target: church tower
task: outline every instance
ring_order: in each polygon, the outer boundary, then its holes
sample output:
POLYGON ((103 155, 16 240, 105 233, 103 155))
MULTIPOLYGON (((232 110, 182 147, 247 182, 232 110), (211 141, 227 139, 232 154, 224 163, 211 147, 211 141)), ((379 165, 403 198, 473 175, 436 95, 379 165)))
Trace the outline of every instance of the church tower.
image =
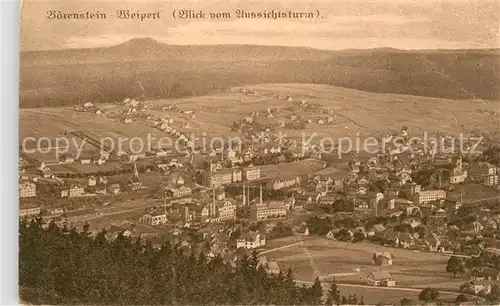
POLYGON ((133 174, 132 181, 136 182, 140 181, 139 178, 139 176, 137 166, 135 162, 134 163, 133 174))

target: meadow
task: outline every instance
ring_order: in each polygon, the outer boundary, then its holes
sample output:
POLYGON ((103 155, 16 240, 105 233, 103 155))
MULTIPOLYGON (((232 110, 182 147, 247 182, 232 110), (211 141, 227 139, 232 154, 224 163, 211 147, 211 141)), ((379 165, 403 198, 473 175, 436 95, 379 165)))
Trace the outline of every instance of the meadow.
MULTIPOLYGON (((273 118, 257 117, 272 122, 287 121, 292 114, 314 118, 322 117, 326 115, 310 111, 291 111, 294 101, 304 100, 321 105, 325 109, 329 109, 336 121, 333 125, 312 123, 307 125, 305 129, 297 129, 279 128, 285 139, 315 143, 338 144, 343 137, 348 137, 354 147, 359 143, 360 150, 364 150, 364 140, 372 136, 379 137, 391 132, 398 133, 404 125, 408 128, 411 136, 424 137, 424 131, 430 137, 434 137, 436 132, 458 136, 461 132, 466 137, 479 134, 486 135, 495 135, 498 131, 498 118, 495 114, 499 101, 466 100, 462 101, 395 94, 380 94, 326 85, 306 84, 265 84, 240 87, 257 91, 258 95, 248 95, 238 92, 239 87, 214 95, 166 100, 145 101, 152 106, 147 109, 147 114, 158 117, 169 117, 174 119, 173 127, 189 136, 194 135, 199 138, 195 144, 199 146, 204 141, 209 144, 214 137, 221 137, 229 142, 230 138, 238 137, 243 138, 242 134, 232 131, 230 125, 255 112, 265 112, 267 108, 277 108, 279 113, 273 118), (276 98, 277 95, 292 97, 293 102, 276 98), (184 115, 181 111, 193 111, 194 117, 184 115), (166 106, 175 106, 176 111, 164 110, 166 106)), ((48 137, 52 139, 65 136, 67 132, 81 131, 98 140, 108 137, 124 140, 123 147, 138 149, 138 142, 130 141, 135 137, 142 139, 144 145, 148 143, 148 135, 157 141, 152 143, 155 147, 160 138, 172 139, 168 134, 157 129, 144 119, 134 119, 132 123, 124 124, 113 115, 123 112, 124 106, 111 103, 105 103, 96 105, 105 111, 106 116, 99 116, 92 113, 79 112, 65 108, 20 109, 20 139, 48 137)), ((50 158, 55 161, 54 153, 50 151, 48 158, 35 154, 38 159, 50 158)), ((84 149, 90 152, 96 151, 87 143, 84 149)), ((28 145, 36 145, 36 141, 30 141, 28 145)), ((167 145, 175 142, 163 142, 167 145)), ((270 133, 277 135, 278 131, 270 133)))
POLYGON ((467 280, 464 275, 455 277, 444 270, 449 257, 445 254, 422 252, 386 247, 368 243, 353 243, 343 242, 314 237, 308 237, 301 239, 294 237, 289 237, 270 242, 265 249, 272 250, 265 254, 268 260, 276 260, 282 269, 291 267, 297 280, 311 283, 318 275, 322 281, 327 282, 335 278, 338 284, 345 284, 339 288, 346 294, 353 293, 369 299, 364 302, 376 303, 380 301, 387 303, 397 302, 404 297, 417 301, 419 291, 428 286, 448 292, 445 296, 453 296, 452 292, 458 292, 460 285, 467 280), (396 288, 386 288, 366 287, 366 278, 369 273, 379 270, 388 271, 396 281, 396 288), (390 252, 394 258, 391 266, 381 267, 373 264, 371 260, 374 252, 390 252), (271 249, 291 244, 292 246, 275 250, 271 249))
MULTIPOLYGON (((281 261, 286 262, 300 261, 306 255, 309 261, 309 254, 312 256, 313 260, 321 273, 326 277, 330 275, 355 273, 355 270, 360 269, 363 273, 379 269, 380 267, 372 264, 372 255, 376 252, 389 252, 394 256, 393 265, 385 268, 388 272, 398 274, 412 276, 407 278, 403 277, 399 280, 398 284, 405 285, 416 285, 420 282, 415 278, 424 277, 429 273, 434 277, 442 276, 447 279, 451 276, 444 271, 445 265, 449 257, 442 254, 418 252, 400 249, 385 247, 368 243, 347 243, 319 238, 318 239, 308 240, 301 245, 287 249, 283 249, 274 254, 279 257, 281 261)), ((345 279, 351 282, 359 281, 359 277, 351 278, 347 275, 345 279)))

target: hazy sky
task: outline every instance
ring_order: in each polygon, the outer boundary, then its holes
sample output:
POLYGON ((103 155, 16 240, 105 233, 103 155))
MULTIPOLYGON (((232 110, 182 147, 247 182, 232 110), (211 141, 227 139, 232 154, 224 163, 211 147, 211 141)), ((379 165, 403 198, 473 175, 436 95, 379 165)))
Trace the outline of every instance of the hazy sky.
POLYGON ((117 1, 59 0, 28 0, 23 3, 21 13, 21 50, 94 47, 115 45, 135 37, 149 37, 171 44, 249 44, 303 46, 324 49, 337 49, 391 47, 401 49, 500 48, 500 1, 487 1, 477 0, 467 1, 393 0, 337 1, 333 0, 307 1, 250 0, 242 1, 191 0, 133 1, 121 2, 117 1), (206 12, 233 12, 237 9, 253 12, 276 10, 284 12, 320 12, 320 18, 298 20, 284 19, 275 20, 257 19, 246 19, 214 20, 209 18, 202 20, 181 20, 173 18, 172 11, 181 9, 202 10, 206 12), (108 14, 108 18, 104 20, 46 20, 47 10, 54 10, 66 13, 100 12, 108 14), (160 12, 160 19, 145 21, 118 20, 114 18, 116 9, 127 9, 144 12, 160 12))

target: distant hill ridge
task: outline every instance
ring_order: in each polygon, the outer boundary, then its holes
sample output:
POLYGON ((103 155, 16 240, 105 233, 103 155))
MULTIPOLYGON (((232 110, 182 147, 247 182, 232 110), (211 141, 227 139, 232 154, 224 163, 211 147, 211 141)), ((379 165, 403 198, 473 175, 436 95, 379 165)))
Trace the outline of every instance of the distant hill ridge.
POLYGON ((151 38, 135 38, 118 45, 109 47, 36 51, 26 51, 21 53, 21 65, 67 64, 76 64, 96 62, 124 61, 148 59, 153 60, 165 60, 218 61, 253 60, 317 60, 326 59, 334 55, 334 51, 300 47, 249 45, 172 45, 159 42, 151 38))
POLYGON ((139 81, 143 83, 146 97, 151 99, 185 97, 220 92, 234 86, 261 83, 308 83, 333 85, 379 93, 395 93, 455 99, 475 99, 500 100, 500 49, 470 50, 400 50, 389 48, 335 51, 298 47, 249 45, 170 45, 147 38, 136 38, 116 46, 101 48, 31 51, 21 52, 21 107, 36 107, 70 105, 89 100, 96 102, 112 101, 137 94, 135 86, 129 86, 139 81))
POLYGON ((136 60, 146 57, 157 60, 161 59, 168 60, 179 60, 184 59, 209 61, 220 60, 230 61, 236 60, 320 60, 343 55, 363 55, 377 53, 405 53, 410 54, 415 52, 428 54, 443 53, 451 53, 462 54, 467 53, 500 55, 500 49, 470 49, 448 50, 402 50, 388 47, 368 49, 323 50, 305 47, 254 45, 172 45, 160 42, 148 37, 135 38, 118 45, 109 47, 72 49, 64 49, 37 51, 27 51, 21 52, 21 65, 53 64, 72 64, 94 62, 104 62, 112 60, 136 60))

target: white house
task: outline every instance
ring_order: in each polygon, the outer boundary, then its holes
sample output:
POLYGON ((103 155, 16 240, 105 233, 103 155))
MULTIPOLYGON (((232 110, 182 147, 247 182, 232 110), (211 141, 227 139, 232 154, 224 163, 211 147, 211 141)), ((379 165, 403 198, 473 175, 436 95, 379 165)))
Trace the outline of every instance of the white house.
POLYGON ((394 287, 396 283, 389 272, 385 271, 378 271, 374 272, 368 273, 367 280, 368 285, 386 287, 394 287))
POLYGON ((245 238, 239 239, 237 240, 236 247, 237 249, 242 248, 249 249, 253 249, 261 247, 265 245, 266 243, 265 236, 258 234, 256 234, 248 233, 245 238))
POLYGON ((158 225, 163 224, 167 222, 167 218, 166 214, 162 213, 153 213, 151 214, 147 214, 143 215, 141 219, 142 223, 148 224, 151 225, 158 225))

